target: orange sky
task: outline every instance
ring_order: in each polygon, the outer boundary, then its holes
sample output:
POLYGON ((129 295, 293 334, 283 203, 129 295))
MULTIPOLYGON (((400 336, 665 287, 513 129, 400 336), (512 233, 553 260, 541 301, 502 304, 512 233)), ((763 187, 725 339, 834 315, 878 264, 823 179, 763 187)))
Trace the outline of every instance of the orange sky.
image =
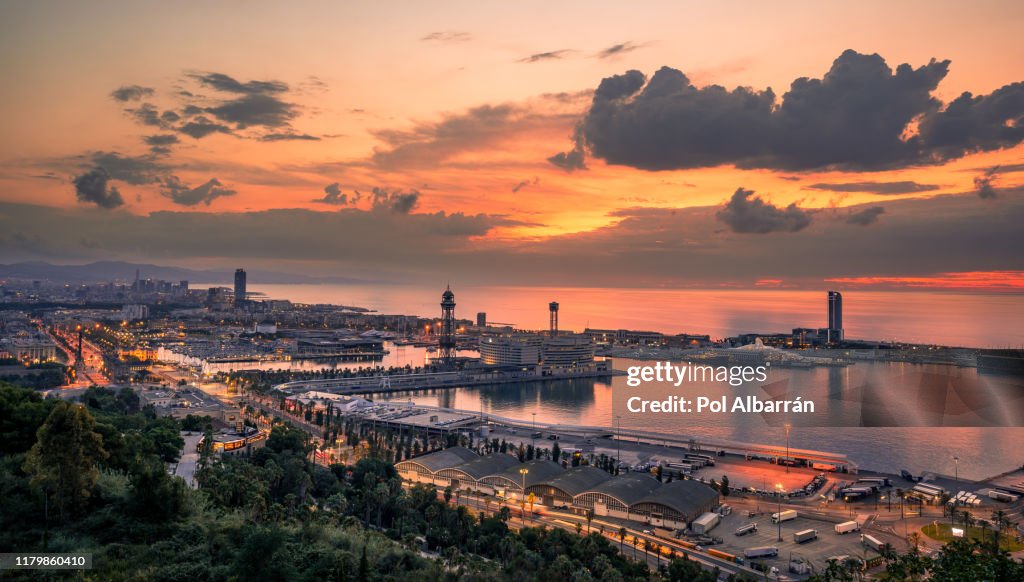
MULTIPOLYGON (((197 81, 195 74, 220 73, 241 81, 279 81, 289 86, 280 98, 295 107, 285 131, 319 137, 314 141, 258 141, 272 129, 253 126, 197 139, 182 134, 170 152, 153 158, 191 189, 214 178, 232 194, 187 207, 162 194, 164 182, 114 182, 125 203, 115 211, 145 216, 156 211, 227 213, 285 208, 335 211, 337 207, 315 202, 332 182, 349 195, 380 189, 420 193, 415 211, 499 215, 509 219, 479 236, 493 245, 531 243, 617 224, 625 207, 680 208, 723 205, 742 186, 779 208, 795 203, 802 209, 825 209, 973 191, 983 169, 1024 162, 1024 146, 970 155, 940 165, 906 166, 875 172, 741 170, 729 165, 652 172, 587 157, 588 170, 569 173, 547 162, 547 157, 571 149, 571 136, 600 80, 635 68, 649 77, 662 65, 680 69, 698 86, 773 88, 778 99, 798 77, 820 78, 845 49, 881 55, 891 68, 906 62, 916 69, 934 58, 952 60, 948 74, 933 95, 945 103, 967 90, 982 95, 1024 79, 1024 5, 1018 2, 931 2, 829 3, 791 2, 507 3, 452 2, 424 3, 251 2, 193 6, 124 2, 81 3, 7 2, 0 5, 0 47, 5 88, 0 94, 0 201, 78 210, 90 205, 77 201, 71 181, 88 168, 94 152, 117 152, 123 156, 149 156, 143 137, 175 131, 141 124, 123 111, 149 102, 158 110, 180 110, 190 102, 212 107, 228 97, 197 81), (820 190, 812 184, 911 182, 930 188, 898 195, 820 190), (131 84, 153 89, 141 99, 119 103, 110 92, 131 84), (470 112, 483 107, 496 108, 483 123, 471 120, 470 112)), ((1021 172, 1011 170, 992 179, 997 189, 1021 186, 1021 172)), ((370 208, 365 196, 354 208, 370 208)))

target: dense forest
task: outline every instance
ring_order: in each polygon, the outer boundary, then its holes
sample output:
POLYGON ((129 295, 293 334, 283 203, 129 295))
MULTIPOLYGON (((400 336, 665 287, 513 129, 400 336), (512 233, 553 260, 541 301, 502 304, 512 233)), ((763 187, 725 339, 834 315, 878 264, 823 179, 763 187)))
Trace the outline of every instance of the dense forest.
MULTIPOLYGON (((265 446, 246 459, 214 457, 208 449, 202 452, 195 491, 165 470, 183 448, 180 423, 141 406, 132 390, 89 389, 78 402, 45 400, 32 390, 2 385, 0 395, 0 551, 90 552, 93 556, 93 570, 7 573, 12 580, 57 579, 111 581, 188 581, 278 580, 355 581, 419 580, 520 581, 717 580, 717 573, 703 571, 692 561, 676 558, 656 572, 620 553, 618 545, 596 532, 586 536, 549 528, 512 529, 507 511, 490 516, 475 514, 428 487, 404 488, 391 462, 371 457, 350 465, 319 466, 311 462, 311 446, 306 434, 285 424, 276 424, 265 446)), ((1022 580, 1024 568, 991 548, 960 543, 931 558, 916 553, 886 556, 890 579, 977 580, 1022 580)), ((855 580, 857 575, 838 565, 817 577, 821 580, 855 580)))

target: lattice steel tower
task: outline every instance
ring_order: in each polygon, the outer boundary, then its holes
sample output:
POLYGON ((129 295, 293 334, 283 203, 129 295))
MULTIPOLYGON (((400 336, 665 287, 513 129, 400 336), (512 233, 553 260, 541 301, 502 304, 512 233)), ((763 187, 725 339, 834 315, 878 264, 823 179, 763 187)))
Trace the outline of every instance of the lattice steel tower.
POLYGON ((439 341, 439 359, 445 366, 450 366, 454 363, 456 355, 455 320, 454 310, 456 305, 454 295, 449 286, 443 294, 440 305, 442 309, 441 324, 441 331, 439 341))

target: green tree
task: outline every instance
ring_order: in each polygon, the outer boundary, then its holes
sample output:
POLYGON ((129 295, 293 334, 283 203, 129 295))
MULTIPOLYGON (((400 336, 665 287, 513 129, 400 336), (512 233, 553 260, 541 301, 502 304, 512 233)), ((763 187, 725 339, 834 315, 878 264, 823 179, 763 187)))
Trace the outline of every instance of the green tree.
POLYGON ((78 513, 90 495, 99 475, 97 464, 108 456, 104 449, 102 437, 95 431, 95 420, 84 406, 62 401, 57 403, 37 433, 37 441, 30 451, 25 463, 25 470, 32 478, 32 484, 42 490, 45 496, 52 498, 62 521, 67 513, 78 513))

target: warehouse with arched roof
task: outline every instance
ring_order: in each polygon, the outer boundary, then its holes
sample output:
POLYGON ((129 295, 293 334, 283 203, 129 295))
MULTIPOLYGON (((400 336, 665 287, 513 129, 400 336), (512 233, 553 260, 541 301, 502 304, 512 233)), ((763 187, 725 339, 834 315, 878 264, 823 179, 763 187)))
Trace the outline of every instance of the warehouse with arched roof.
POLYGON ((477 487, 480 479, 504 472, 514 466, 519 467, 521 464, 517 457, 503 453, 495 453, 490 455, 480 456, 453 467, 441 469, 435 473, 435 479, 439 478, 446 479, 452 487, 477 487))
POLYGON ((442 450, 424 454, 414 458, 401 461, 395 465, 396 469, 402 477, 410 481, 428 483, 437 483, 437 476, 438 472, 458 466, 481 457, 466 447, 452 447, 442 450))
POLYGON ((488 486, 495 491, 522 493, 524 480, 527 488, 543 481, 550 479, 566 471, 560 464, 547 460, 531 460, 502 472, 480 478, 479 484, 488 486), (519 473, 520 468, 528 471, 525 476, 519 473))
POLYGON ((629 519, 630 506, 649 496, 663 484, 649 473, 637 472, 630 472, 605 481, 575 496, 573 501, 575 508, 592 509, 597 516, 609 516, 629 519))
POLYGON ((611 474, 592 466, 577 466, 569 469, 553 477, 538 482, 531 486, 527 486, 525 493, 528 495, 532 493, 545 505, 552 506, 571 505, 576 496, 612 478, 611 474))
POLYGON ((648 495, 630 506, 628 511, 636 517, 642 516, 652 525, 674 528, 685 528, 694 519, 704 513, 712 511, 721 503, 719 493, 707 485, 694 480, 680 480, 667 483, 654 490, 648 495))

